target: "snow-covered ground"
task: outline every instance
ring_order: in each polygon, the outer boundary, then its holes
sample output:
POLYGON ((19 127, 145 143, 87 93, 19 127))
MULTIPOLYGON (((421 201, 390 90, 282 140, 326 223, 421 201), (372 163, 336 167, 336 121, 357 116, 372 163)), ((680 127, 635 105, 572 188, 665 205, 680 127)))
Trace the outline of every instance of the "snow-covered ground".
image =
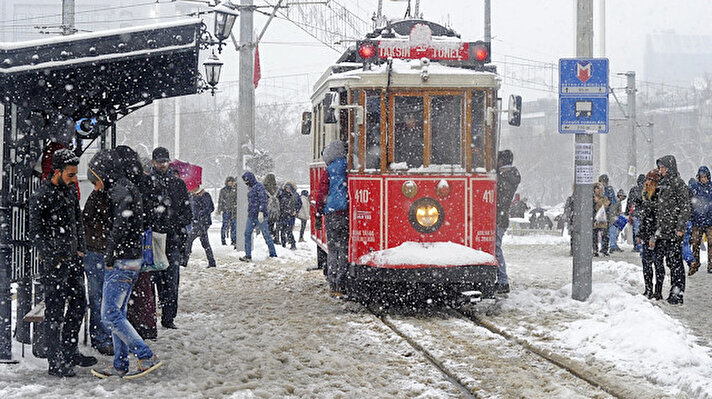
MULTIPOLYGON (((313 243, 299 243, 297 252, 278 247, 278 259, 269 259, 262 238, 257 236, 253 263, 238 262, 241 253, 219 244, 218 230, 210 231, 219 267, 206 270, 207 262, 197 240, 189 267, 182 270, 177 330, 159 329, 159 338, 148 343, 165 362, 165 366, 143 379, 124 381, 118 379, 98 380, 81 368, 76 378, 60 380, 46 374, 46 360, 33 358, 28 346, 22 359, 20 344, 14 343, 13 352, 20 365, 0 365, 0 398, 71 397, 242 397, 459 397, 463 394, 407 343, 359 305, 330 298, 320 271, 305 271, 316 262, 313 243)), ((585 302, 571 300, 571 264, 566 237, 508 237, 503 241, 513 291, 505 299, 478 305, 490 321, 537 346, 552 349, 589 367, 639 386, 640 391, 651 386, 650 397, 662 392, 671 397, 712 397, 712 358, 709 351, 712 335, 706 311, 712 298, 708 289, 712 276, 701 272, 690 278, 682 308, 647 300, 642 295, 642 274, 638 259, 631 252, 593 261, 593 295, 585 302)), ((527 397, 567 397, 565 389, 549 389, 545 385, 556 384, 556 377, 543 384, 528 386, 516 391, 527 397)), ((465 323, 438 320, 449 328, 453 336, 477 334, 465 323)), ((425 335, 433 326, 427 319, 409 320, 402 316, 397 321, 423 327, 413 333, 425 335)), ((511 375, 502 375, 501 385, 523 385, 511 375)), ((110 359, 81 346, 82 351, 100 357, 101 366, 109 364, 110 359)), ((491 346, 501 342, 504 353, 505 340, 490 339, 491 346)), ((525 358, 510 357, 511 362, 526 362, 525 358)), ((474 371, 472 381, 483 378, 474 371)), ((496 396, 485 391, 483 397, 496 396)))

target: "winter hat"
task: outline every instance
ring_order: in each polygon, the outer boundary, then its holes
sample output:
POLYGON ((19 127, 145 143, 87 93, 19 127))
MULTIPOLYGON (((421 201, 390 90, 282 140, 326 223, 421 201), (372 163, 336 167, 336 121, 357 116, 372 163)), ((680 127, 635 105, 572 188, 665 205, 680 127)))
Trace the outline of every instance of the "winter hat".
POLYGON ((52 160, 52 166, 54 170, 64 170, 66 166, 75 166, 79 164, 79 158, 69 149, 64 148, 58 150, 54 152, 52 160))
POLYGON ((345 157, 346 151, 345 143, 337 140, 338 141, 333 141, 326 146, 323 151, 322 156, 324 162, 328 165, 335 160, 340 157, 345 157))
POLYGON ((152 160, 156 161, 157 162, 170 162, 170 157, 169 152, 166 148, 162 147, 158 147, 153 150, 152 156, 152 160))
POLYGON ((498 153, 498 162, 503 165, 508 165, 512 164, 513 160, 513 153, 511 150, 507 149, 506 150, 500 151, 498 153))
POLYGON ((609 178, 607 174, 602 174, 601 176, 600 174, 598 181, 604 184, 605 185, 607 185, 609 181, 609 178))
POLYGON ((619 191, 617 193, 617 197, 620 198, 625 199, 627 197, 623 189, 619 189, 619 191))
POLYGON ((234 182, 233 183, 236 181, 235 177, 232 176, 228 176, 226 179, 225 183, 226 185, 230 182, 234 182))

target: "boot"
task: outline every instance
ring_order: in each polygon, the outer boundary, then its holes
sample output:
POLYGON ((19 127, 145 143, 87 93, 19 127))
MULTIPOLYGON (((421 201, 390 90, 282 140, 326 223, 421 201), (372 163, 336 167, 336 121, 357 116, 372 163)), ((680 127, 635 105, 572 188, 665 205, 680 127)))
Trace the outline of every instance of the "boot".
POLYGON ((700 265, 699 262, 696 261, 691 263, 689 269, 688 276, 691 276, 695 274, 698 270, 700 265))
POLYGON ((653 298, 652 282, 646 282, 645 285, 645 290, 643 294, 646 298, 651 299, 653 298))
POLYGON ((655 286, 654 290, 653 299, 658 300, 662 300, 662 284, 660 283, 656 283, 655 286))

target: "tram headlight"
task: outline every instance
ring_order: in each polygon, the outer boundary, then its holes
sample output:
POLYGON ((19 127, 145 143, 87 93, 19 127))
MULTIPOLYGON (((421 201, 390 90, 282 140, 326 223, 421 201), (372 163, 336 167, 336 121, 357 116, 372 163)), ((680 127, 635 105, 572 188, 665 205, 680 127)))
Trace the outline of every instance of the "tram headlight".
POLYGON ((414 181, 411 180, 405 181, 402 186, 402 192, 404 196, 408 198, 412 198, 416 196, 418 189, 417 185, 414 181))
POLYGON ((436 200, 432 198, 425 197, 419 199, 412 204, 409 211, 409 220, 413 228, 417 231, 423 233, 432 233, 436 231, 442 226, 445 217, 442 205, 436 200))

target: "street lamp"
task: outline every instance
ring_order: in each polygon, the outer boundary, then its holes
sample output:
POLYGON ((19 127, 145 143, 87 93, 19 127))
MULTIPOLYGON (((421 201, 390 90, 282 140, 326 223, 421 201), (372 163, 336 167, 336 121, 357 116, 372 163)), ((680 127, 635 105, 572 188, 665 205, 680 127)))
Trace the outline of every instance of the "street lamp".
POLYGON ((211 88, 211 93, 213 97, 216 90, 216 85, 218 84, 223 63, 213 52, 212 54, 203 64, 205 68, 206 78, 207 83, 211 88))
POLYGON ((227 38, 229 38, 230 34, 237 17, 239 14, 235 6, 229 1, 227 1, 216 6, 213 10, 215 17, 214 30, 214 34, 218 42, 218 51, 221 53, 222 46, 227 38))

